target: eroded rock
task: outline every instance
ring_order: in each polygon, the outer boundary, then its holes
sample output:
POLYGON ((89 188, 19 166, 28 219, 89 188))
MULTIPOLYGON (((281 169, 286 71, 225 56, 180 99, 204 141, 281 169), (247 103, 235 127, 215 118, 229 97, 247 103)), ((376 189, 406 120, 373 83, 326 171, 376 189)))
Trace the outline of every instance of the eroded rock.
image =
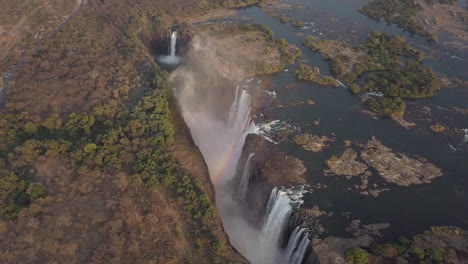
POLYGON ((306 150, 314 152, 319 152, 321 151, 328 146, 327 142, 331 142, 334 140, 325 136, 319 136, 307 133, 302 133, 297 135, 294 138, 294 142, 298 145, 299 145, 306 150))
POLYGON ((327 164, 329 168, 325 173, 330 173, 338 175, 346 176, 348 178, 359 175, 363 173, 367 170, 367 166, 363 163, 357 160, 357 152, 351 148, 347 148, 344 152, 341 157, 332 156, 331 158, 327 160, 327 164))
POLYGON ((256 153, 256 157, 254 167, 254 171, 256 175, 266 180, 270 186, 283 186, 289 188, 300 184, 304 184, 307 182, 303 177, 307 169, 304 165, 303 161, 293 156, 287 155, 279 150, 276 145, 261 136, 255 135, 249 135, 247 138, 243 153, 256 153))
POLYGON ((430 163, 425 159, 421 157, 413 158, 401 153, 395 153, 376 139, 368 140, 364 150, 361 153, 361 158, 370 166, 377 170, 382 177, 388 182, 394 183, 403 186, 409 186, 415 184, 430 183, 433 179, 443 175, 441 169, 430 163))
POLYGON ((315 256, 320 264, 346 264, 345 255, 346 251, 356 247, 369 247, 374 241, 368 234, 363 236, 351 239, 347 239, 338 237, 328 237, 324 239, 320 239, 316 238, 312 239, 312 248, 315 256))

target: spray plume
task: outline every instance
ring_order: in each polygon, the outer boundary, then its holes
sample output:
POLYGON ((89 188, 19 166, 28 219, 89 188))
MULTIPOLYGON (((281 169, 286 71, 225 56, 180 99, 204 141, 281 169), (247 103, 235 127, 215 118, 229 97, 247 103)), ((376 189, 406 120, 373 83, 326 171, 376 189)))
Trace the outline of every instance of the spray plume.
POLYGON ((232 69, 232 64, 226 63, 225 51, 219 48, 211 39, 195 37, 183 62, 172 74, 175 94, 184 119, 190 130, 195 143, 200 149, 206 161, 211 177, 216 189, 217 206, 222 218, 224 228, 229 236, 232 245, 254 264, 266 264, 301 263, 305 251, 309 242, 303 231, 291 238, 287 249, 281 249, 281 242, 292 210, 291 201, 286 193, 276 188, 272 191, 263 223, 259 226, 250 221, 245 207, 247 192, 253 191, 248 188, 254 153, 250 154, 244 165, 240 183, 235 186, 233 180, 247 135, 256 131, 250 116, 254 85, 259 85, 250 78, 239 82, 238 69, 232 69))

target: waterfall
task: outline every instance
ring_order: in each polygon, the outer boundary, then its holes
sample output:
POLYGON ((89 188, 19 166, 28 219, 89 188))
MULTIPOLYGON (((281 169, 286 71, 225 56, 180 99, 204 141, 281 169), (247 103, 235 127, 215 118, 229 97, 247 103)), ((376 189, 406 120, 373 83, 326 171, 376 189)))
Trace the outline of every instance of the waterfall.
MULTIPOLYGON (((232 83, 224 81, 223 61, 219 53, 225 51, 213 49, 209 41, 202 41, 196 36, 183 62, 171 75, 174 86, 174 92, 179 104, 184 120, 189 128, 194 142, 199 148, 207 164, 211 179, 216 189, 216 202, 223 221, 223 225, 233 246, 254 264, 295 264, 300 263, 309 243, 305 231, 301 231, 302 237, 296 234, 290 238, 291 249, 288 258, 284 258, 287 250, 282 247, 284 235, 293 208, 291 199, 286 192, 274 187, 266 208, 265 218, 261 227, 257 225, 258 221, 253 222, 248 216, 250 214, 234 195, 240 195, 244 203, 248 193, 252 162, 254 154, 250 153, 243 167, 240 184, 233 186, 233 181, 242 152, 247 134, 256 133, 255 125, 251 120, 251 108, 253 97, 251 92, 259 83, 252 82, 253 79, 238 82, 231 91, 222 85, 232 83), (232 93, 232 99, 219 102, 225 97, 227 93, 232 93)), ((171 37, 170 55, 164 56, 163 60, 172 57, 177 57, 175 51, 177 35, 172 32, 171 37)))
POLYGON ((173 31, 171 34, 170 41, 170 51, 169 55, 171 58, 175 58, 176 56, 176 52, 177 36, 177 31, 173 31))
POLYGON ((284 256, 287 262, 291 264, 301 264, 304 256, 307 250, 307 248, 310 242, 307 235, 307 229, 297 226, 292 233, 289 240, 284 256))
MULTIPOLYGON (((290 215, 292 211, 291 201, 286 192, 282 191, 275 187, 272 191, 266 208, 266 220, 261 232, 260 243, 271 255, 278 259, 284 259, 282 263, 297 264, 301 264, 310 242, 310 241, 307 235, 307 229, 297 226, 290 235, 286 249, 281 250, 282 238, 285 229, 288 223, 290 215), (274 252, 278 252, 278 251, 282 253, 282 257, 274 255, 274 252)), ((277 260, 268 260, 272 263, 278 263, 277 260)))
POLYGON ((279 190, 275 187, 272 191, 269 201, 267 205, 266 220, 262 229, 260 237, 260 245, 273 254, 281 248, 281 239, 285 228, 289 220, 290 215, 292 210, 288 196, 283 192, 279 190))
POLYGON ((176 30, 173 31, 167 31, 170 32, 169 40, 170 38, 168 50, 169 54, 170 55, 164 56, 160 56, 157 58, 159 62, 169 65, 176 65, 180 62, 180 58, 176 55, 177 35, 178 35, 176 30))
POLYGON ((290 237, 285 253, 285 259, 290 261, 297 247, 300 242, 302 235, 306 229, 302 228, 299 226, 297 226, 293 231, 290 237))
POLYGON ((241 180, 239 187, 239 191, 240 199, 243 201, 245 201, 247 196, 250 178, 251 172, 251 161, 255 153, 250 153, 248 157, 244 166, 244 167, 241 180))
POLYGON ((305 236, 303 236, 294 254, 290 260, 289 258, 289 263, 292 264, 301 264, 303 260, 305 254, 309 245, 310 241, 307 236, 306 234, 305 236))

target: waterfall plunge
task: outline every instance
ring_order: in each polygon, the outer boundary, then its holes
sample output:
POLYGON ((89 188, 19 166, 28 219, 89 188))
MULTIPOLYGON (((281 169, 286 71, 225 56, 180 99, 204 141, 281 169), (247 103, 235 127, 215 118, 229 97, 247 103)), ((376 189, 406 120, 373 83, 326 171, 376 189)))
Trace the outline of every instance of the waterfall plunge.
POLYGON ((177 31, 169 31, 170 33, 169 51, 169 55, 165 56, 159 56, 157 59, 159 62, 168 65, 177 65, 180 61, 180 56, 179 58, 176 54, 177 36, 177 31))
POLYGON ((239 187, 239 195, 241 200, 245 202, 248 191, 249 184, 251 172, 251 161, 255 154, 254 153, 250 153, 248 157, 244 166, 244 167, 241 180, 239 187))
POLYGON ((217 206, 222 218, 224 227, 233 246, 254 264, 297 264, 301 262, 309 241, 301 231, 301 237, 291 236, 294 241, 289 241, 290 249, 281 249, 283 235, 292 211, 289 198, 286 193, 275 188, 272 192, 266 211, 266 217, 263 225, 259 227, 248 221, 246 217, 249 213, 243 204, 239 204, 238 194, 245 199, 249 185, 251 171, 250 165, 253 154, 246 160, 240 185, 233 187, 233 179, 246 137, 250 133, 255 132, 255 127, 250 118, 252 99, 248 85, 237 85, 235 91, 226 89, 226 78, 222 77, 221 71, 223 64, 217 53, 222 51, 215 50, 206 42, 202 43, 199 39, 195 38, 183 64, 178 67, 172 74, 176 96, 179 102, 183 117, 191 132, 194 142, 200 149, 206 161, 211 177, 216 189, 217 206), (231 103, 227 104, 221 100, 228 92, 232 92, 231 103))
POLYGON ((260 244, 265 247, 269 251, 273 252, 276 250, 278 250, 281 243, 281 239, 285 228, 290 216, 292 209, 290 204, 290 200, 284 192, 280 191, 276 188, 274 188, 270 196, 267 206, 266 216, 266 220, 261 233, 260 240, 260 244))
POLYGON ((288 263, 293 264, 299 264, 301 263, 309 245, 310 241, 307 236, 307 229, 297 226, 292 233, 289 240, 284 256, 288 263))

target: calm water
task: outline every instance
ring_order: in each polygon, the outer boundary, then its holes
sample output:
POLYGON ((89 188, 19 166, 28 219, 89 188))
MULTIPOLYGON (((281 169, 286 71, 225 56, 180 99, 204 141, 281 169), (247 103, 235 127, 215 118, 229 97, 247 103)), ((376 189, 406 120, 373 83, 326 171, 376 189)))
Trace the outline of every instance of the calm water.
MULTIPOLYGON (((265 77, 265 81, 270 88, 278 93, 278 101, 283 104, 313 99, 317 104, 269 110, 266 114, 272 119, 279 119, 301 127, 302 131, 329 136, 334 133, 337 141, 321 153, 310 153, 289 142, 282 143, 280 147, 286 152, 304 160, 308 169, 306 176, 310 183, 321 182, 329 187, 306 195, 304 207, 319 205, 322 210, 335 212, 335 217, 329 219, 326 224, 331 234, 343 235, 345 223, 340 213, 351 212, 351 219, 361 219, 365 223, 388 222, 393 226, 387 233, 387 239, 416 234, 434 225, 455 225, 468 229, 468 143, 463 143, 463 137, 459 135, 435 135, 427 129, 427 123, 408 130, 400 126, 391 120, 375 120, 363 112, 359 97, 351 94, 344 88, 332 88, 295 80, 294 75, 294 65, 288 71, 265 77), (444 175, 431 183, 410 187, 402 187, 392 184, 387 184, 375 173, 370 179, 369 187, 374 183, 392 190, 383 193, 377 198, 362 197, 357 190, 347 188, 359 183, 359 178, 348 180, 338 176, 323 176, 324 163, 332 154, 340 155, 344 149, 342 141, 346 139, 362 143, 374 136, 396 151, 423 156, 436 165, 443 169, 444 175), (320 120, 320 126, 312 125, 315 120, 320 120), (449 143, 458 149, 454 152, 450 149, 449 143), (285 88, 291 84, 295 84, 295 88, 285 88)), ((365 38, 367 34, 375 30, 385 31, 392 34, 402 35, 414 46, 422 49, 431 56, 425 63, 450 77, 455 77, 466 80, 468 76, 466 63, 468 56, 427 41, 421 37, 412 35, 397 27, 368 19, 356 10, 368 1, 356 0, 329 1, 317 0, 301 1, 291 0, 283 2, 291 4, 294 8, 282 10, 277 17, 268 15, 260 8, 255 6, 239 10, 238 15, 232 19, 246 23, 256 22, 268 25, 274 31, 276 39, 283 38, 303 49, 303 58, 308 65, 319 67, 324 73, 329 72, 329 64, 321 59, 320 55, 305 48, 300 44, 307 35, 316 35, 327 39, 344 40, 353 45, 365 38), (308 22, 309 29, 296 29, 290 24, 282 24, 279 19, 280 15, 308 22), (452 57, 459 56, 462 60, 452 57), (294 7, 301 4, 301 8, 294 7)), ((434 98, 414 101, 409 103, 409 110, 425 105, 432 109, 432 117, 458 128, 468 128, 468 118, 445 108, 456 106, 468 108, 468 87, 461 87, 441 90, 434 98)))

